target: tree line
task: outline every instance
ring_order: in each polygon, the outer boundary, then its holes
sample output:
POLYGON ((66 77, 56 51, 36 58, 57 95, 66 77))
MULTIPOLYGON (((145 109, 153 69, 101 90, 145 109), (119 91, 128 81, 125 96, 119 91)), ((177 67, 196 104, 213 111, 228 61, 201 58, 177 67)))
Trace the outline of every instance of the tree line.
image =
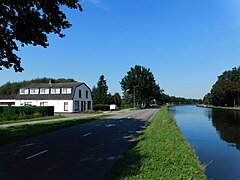
MULTIPOLYGON (((134 67, 130 68, 126 75, 121 79, 120 84, 123 91, 122 98, 119 92, 115 92, 114 94, 109 93, 108 90, 107 80, 106 80, 104 75, 101 75, 98 80, 96 85, 92 88, 93 106, 101 104, 105 105, 115 104, 119 107, 141 107, 139 108, 148 107, 153 105, 174 104, 194 104, 201 103, 201 100, 192 99, 188 99, 180 97, 170 96, 164 93, 164 91, 156 81, 153 74, 150 69, 142 66, 137 65, 134 67)), ((52 83, 77 82, 73 79, 66 79, 62 78, 58 79, 48 78, 39 78, 27 81, 17 82, 8 82, 0 87, 0 94, 16 95, 20 88, 29 85, 36 83, 47 83, 51 80, 52 83)))
POLYGON ((30 80, 26 80, 19 82, 8 82, 0 87, 0 94, 11 95, 16 95, 18 93, 19 89, 25 86, 26 86, 37 83, 49 83, 50 80, 53 83, 58 83, 73 82, 77 82, 73 79, 69 79, 61 78, 58 79, 50 78, 43 77, 45 78, 38 78, 30 80))
POLYGON ((216 82, 212 87, 211 91, 204 96, 203 100, 205 104, 209 104, 217 106, 227 106, 229 107, 240 106, 240 67, 235 67, 231 70, 228 70, 223 72, 219 77, 218 75, 218 79, 216 82))
POLYGON ((120 84, 123 91, 122 99, 118 92, 113 95, 108 93, 108 89, 107 82, 104 76, 105 75, 101 75, 97 83, 97 86, 94 86, 92 91, 93 101, 94 105, 101 104, 117 104, 118 107, 122 106, 123 107, 138 107, 142 108, 144 107, 148 107, 152 105, 175 104, 195 104, 202 103, 202 99, 188 99, 180 97, 170 96, 164 93, 164 90, 160 88, 159 84, 155 80, 154 76, 150 69, 142 66, 136 65, 135 67, 131 67, 125 76, 121 79, 120 84))

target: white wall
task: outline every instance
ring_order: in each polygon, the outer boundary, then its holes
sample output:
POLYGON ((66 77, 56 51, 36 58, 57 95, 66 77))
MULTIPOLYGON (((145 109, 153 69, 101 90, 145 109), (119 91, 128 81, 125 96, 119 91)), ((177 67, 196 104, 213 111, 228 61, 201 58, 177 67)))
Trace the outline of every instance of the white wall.
POLYGON ((33 106, 40 106, 40 102, 47 102, 47 106, 54 106, 54 112, 69 112, 73 112, 73 101, 71 100, 16 100, 15 106, 23 106, 27 104, 31 104, 33 106), (64 102, 67 102, 68 104, 68 110, 66 111, 64 109, 64 102))
POLYGON ((74 97, 73 100, 75 101, 79 101, 79 109, 80 111, 84 110, 92 110, 92 97, 91 90, 84 84, 81 85, 77 87, 76 88, 74 93, 74 97), (81 101, 83 101, 84 104, 85 102, 85 109, 82 109, 82 108, 81 104, 82 105, 81 101), (88 107, 88 101, 91 101, 91 105, 90 109, 88 107), (81 90, 81 98, 79 98, 79 90, 81 90), (88 91, 88 98, 86 98, 86 91, 88 91))

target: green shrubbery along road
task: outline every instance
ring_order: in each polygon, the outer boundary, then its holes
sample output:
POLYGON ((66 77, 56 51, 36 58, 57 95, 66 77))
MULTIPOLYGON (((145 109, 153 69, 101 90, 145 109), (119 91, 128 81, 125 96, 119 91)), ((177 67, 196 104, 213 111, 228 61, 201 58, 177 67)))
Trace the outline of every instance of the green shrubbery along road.
POLYGON ((137 143, 130 148, 113 168, 111 172, 107 175, 106 179, 206 179, 203 167, 196 156, 194 150, 190 146, 185 138, 184 138, 173 117, 168 111, 167 107, 162 107, 154 116, 151 123, 144 132, 137 140, 137 143))

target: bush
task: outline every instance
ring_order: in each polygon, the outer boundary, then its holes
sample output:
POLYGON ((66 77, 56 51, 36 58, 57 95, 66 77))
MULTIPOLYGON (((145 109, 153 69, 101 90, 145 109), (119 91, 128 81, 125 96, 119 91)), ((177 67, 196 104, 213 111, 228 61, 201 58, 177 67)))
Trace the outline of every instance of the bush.
POLYGON ((98 110, 105 111, 109 111, 110 109, 110 105, 104 104, 96 104, 95 106, 94 104, 93 110, 98 111, 98 110))
POLYGON ((5 107, 0 107, 0 119, 3 120, 13 120, 24 119, 28 119, 38 117, 49 116, 53 116, 54 114, 54 107, 52 106, 39 106, 41 107, 33 106, 25 106, 17 107, 7 106, 3 106, 5 107))

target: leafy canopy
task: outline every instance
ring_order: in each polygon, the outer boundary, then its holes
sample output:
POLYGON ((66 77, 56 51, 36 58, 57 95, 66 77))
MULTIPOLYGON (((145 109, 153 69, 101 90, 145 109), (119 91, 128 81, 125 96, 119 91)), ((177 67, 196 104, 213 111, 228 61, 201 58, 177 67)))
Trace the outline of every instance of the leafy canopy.
POLYGON ((211 101, 213 105, 222 106, 239 106, 240 104, 240 67, 236 67, 231 70, 230 70, 223 72, 223 74, 219 76, 217 81, 212 87, 211 92, 211 96, 209 95, 207 96, 211 97, 210 101, 211 101))
POLYGON ((13 66, 15 72, 22 72, 21 59, 15 52, 19 50, 18 45, 24 46, 30 44, 34 46, 40 45, 45 48, 49 45, 47 35, 51 33, 57 34, 60 38, 65 37, 61 30, 71 27, 71 24, 67 21, 66 16, 60 9, 60 7, 64 6, 71 9, 77 9, 82 11, 82 7, 78 2, 78 0, 1 0, 0 5, 0 67, 0 71, 4 67, 8 69, 13 66))
POLYGON ((154 99, 158 99, 161 96, 162 92, 158 84, 156 84, 154 77, 152 73, 149 68, 146 68, 142 66, 136 65, 133 69, 132 67, 128 73, 127 71, 127 75, 122 79, 120 83, 125 95, 129 96, 130 94, 134 99, 134 95, 135 93, 135 98, 137 103, 141 106, 143 103, 147 106, 149 105, 150 101, 154 99))

